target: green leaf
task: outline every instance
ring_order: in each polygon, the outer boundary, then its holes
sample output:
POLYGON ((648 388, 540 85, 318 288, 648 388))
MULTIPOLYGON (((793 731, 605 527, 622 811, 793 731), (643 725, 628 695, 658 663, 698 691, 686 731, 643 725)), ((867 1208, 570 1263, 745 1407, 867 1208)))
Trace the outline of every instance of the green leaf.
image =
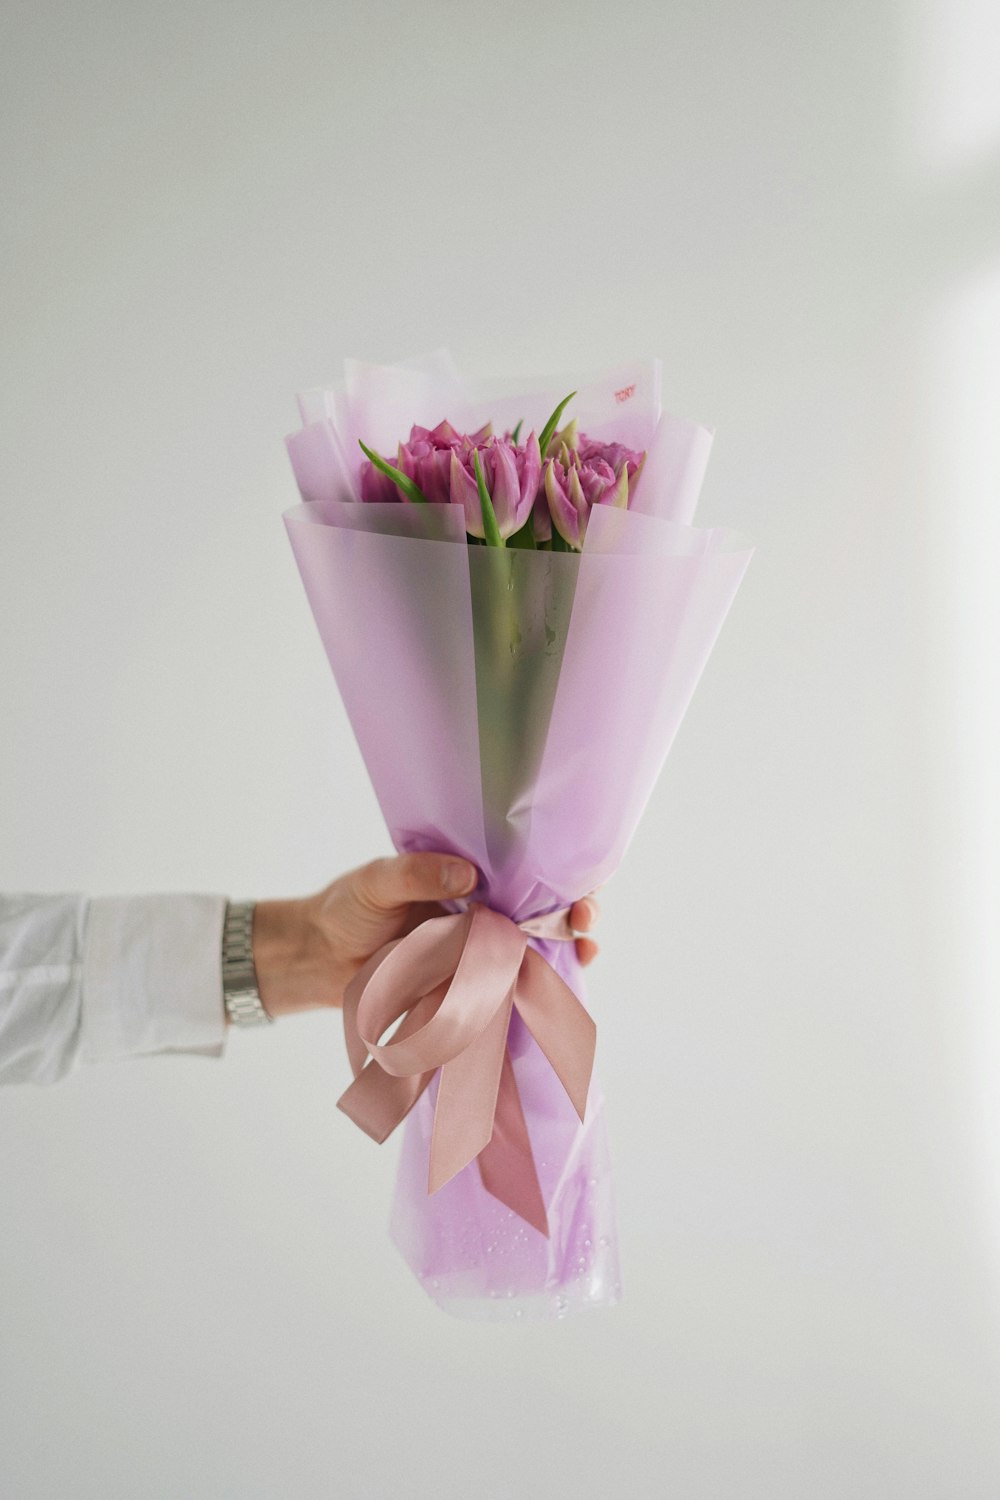
POLYGON ((523 418, 519 419, 512 433, 512 441, 515 446, 517 446, 520 432, 523 422, 523 418))
POLYGON ((576 549, 568 542, 562 536, 555 527, 553 527, 552 540, 552 551, 567 553, 576 551, 576 549))
POLYGON ((486 542, 489 546, 504 547, 504 541, 500 534, 492 501, 487 488, 481 464, 478 449, 473 449, 474 466, 480 502, 486 542))
POLYGON ((367 447, 364 442, 359 439, 359 445, 374 467, 391 479, 411 502, 424 504, 428 503, 425 496, 413 480, 399 469, 389 463, 374 451, 367 447))
POLYGON ((565 408, 577 393, 573 391, 556 407, 546 423, 539 438, 539 445, 541 454, 544 459, 548 445, 558 426, 559 421, 565 408))

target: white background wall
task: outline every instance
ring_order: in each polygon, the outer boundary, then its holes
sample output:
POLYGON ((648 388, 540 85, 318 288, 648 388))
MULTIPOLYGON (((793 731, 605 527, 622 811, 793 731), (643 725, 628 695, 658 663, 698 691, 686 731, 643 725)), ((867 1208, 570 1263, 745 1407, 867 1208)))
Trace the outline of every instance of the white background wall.
POLYGON ((592 988, 616 1154, 627 1301, 616 1311, 543 1327, 462 1325, 429 1305, 384 1234, 396 1146, 377 1151, 334 1110, 346 1073, 337 1018, 325 1014, 233 1040, 223 1062, 168 1058, 110 1066, 0 1098, 0 1491, 11 1500, 318 1500, 322 1497, 548 1497, 993 1500, 1000 1490, 1000 1046, 997 1041, 997 399, 1000 394, 1000 137, 996 10, 985 0, 621 4, 425 3, 63 4, 13 3, 1 58, 3 291, 0 597, 0 889, 293 894, 387 848, 377 809, 317 639, 279 518, 295 497, 282 446, 297 389, 334 377, 344 354, 391 359, 448 343, 474 372, 597 366, 634 353, 664 355, 667 404, 719 429, 701 516, 745 530, 759 550, 626 865, 606 895, 602 960, 592 988), (658 1072, 636 1036, 657 1039, 670 1061, 658 1072))

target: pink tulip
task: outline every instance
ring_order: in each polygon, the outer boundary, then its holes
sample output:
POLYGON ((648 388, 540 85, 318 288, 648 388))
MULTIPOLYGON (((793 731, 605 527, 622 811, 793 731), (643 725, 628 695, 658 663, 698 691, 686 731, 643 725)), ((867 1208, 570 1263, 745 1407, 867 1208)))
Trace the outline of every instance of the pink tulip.
POLYGON ((491 437, 484 442, 476 442, 477 435, 464 439, 451 449, 451 500, 464 506, 468 534, 484 537, 484 526, 474 467, 473 455, 477 450, 501 537, 507 539, 525 525, 539 491, 541 475, 541 457, 536 435, 532 432, 523 446, 517 446, 510 439, 491 437))
MULTIPOLYGON (((537 437, 532 432, 523 446, 516 445, 511 436, 496 437, 489 422, 473 434, 459 434, 446 420, 432 430, 413 425, 407 443, 400 444, 394 466, 414 482, 428 503, 460 503, 465 510, 467 532, 483 538, 484 526, 474 467, 474 454, 478 452, 501 537, 506 538, 523 527, 540 491, 541 459, 537 437)), ((361 468, 361 499, 368 503, 406 500, 396 482, 368 460, 361 468)))
MULTIPOLYGON (((489 423, 470 436, 459 434, 446 420, 432 430, 413 425, 407 442, 399 445, 394 465, 415 483, 429 502, 451 503, 451 453, 456 446, 468 444, 475 446, 485 443, 492 437, 492 427, 489 423)), ((404 498, 394 481, 375 467, 369 460, 361 468, 361 499, 368 503, 398 502, 404 498)))
MULTIPOLYGON (((575 433, 575 427, 566 431, 570 441, 556 441, 562 436, 558 433, 549 448, 550 455, 556 448, 555 454, 546 460, 544 475, 544 495, 552 525, 570 547, 578 549, 582 546, 590 511, 594 504, 608 504, 627 509, 646 455, 617 444, 604 444, 575 433)), ((540 540, 543 536, 542 523, 536 510, 535 533, 540 540)))
POLYGON ((535 543, 549 543, 555 530, 565 543, 576 550, 582 546, 591 507, 597 503, 628 507, 646 456, 617 443, 602 443, 577 432, 575 420, 551 435, 543 468, 538 439, 533 431, 522 446, 515 442, 513 432, 497 438, 489 422, 473 434, 460 434, 445 420, 433 429, 413 425, 408 440, 399 445, 394 466, 416 486, 419 494, 404 495, 396 481, 368 460, 361 469, 361 499, 366 502, 395 502, 424 498, 427 502, 462 504, 468 533, 477 538, 486 535, 473 458, 477 453, 502 540, 521 530, 531 516, 535 543))

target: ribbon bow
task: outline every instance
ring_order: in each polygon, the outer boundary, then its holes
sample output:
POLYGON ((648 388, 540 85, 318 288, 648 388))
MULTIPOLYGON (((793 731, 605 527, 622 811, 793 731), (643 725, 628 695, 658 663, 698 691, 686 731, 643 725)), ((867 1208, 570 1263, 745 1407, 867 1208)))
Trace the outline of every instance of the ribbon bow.
POLYGON ((343 1010, 347 1050, 355 1077, 337 1105, 374 1140, 383 1142, 412 1108, 439 1068, 441 1072, 431 1141, 428 1192, 434 1193, 476 1157, 485 1188, 547 1237, 548 1221, 507 1044, 508 1027, 515 1008, 558 1076, 581 1121, 584 1117, 597 1029, 575 994, 540 953, 528 946, 528 936, 571 938, 567 910, 518 924, 491 908, 475 904, 467 912, 432 918, 375 954, 346 987, 343 1010), (388 1042, 379 1040, 400 1017, 400 1024, 388 1042))

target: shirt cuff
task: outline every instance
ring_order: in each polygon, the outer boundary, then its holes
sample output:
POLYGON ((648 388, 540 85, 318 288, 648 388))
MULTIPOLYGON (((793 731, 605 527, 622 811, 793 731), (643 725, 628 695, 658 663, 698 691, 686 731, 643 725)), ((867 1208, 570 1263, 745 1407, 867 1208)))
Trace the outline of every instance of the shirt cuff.
POLYGON ((226 1031, 222 988, 221 951, 226 898, 217 895, 168 895, 94 898, 88 904, 84 943, 80 1056, 90 1063, 159 1052, 185 1052, 218 1057, 223 1051, 226 1031))

